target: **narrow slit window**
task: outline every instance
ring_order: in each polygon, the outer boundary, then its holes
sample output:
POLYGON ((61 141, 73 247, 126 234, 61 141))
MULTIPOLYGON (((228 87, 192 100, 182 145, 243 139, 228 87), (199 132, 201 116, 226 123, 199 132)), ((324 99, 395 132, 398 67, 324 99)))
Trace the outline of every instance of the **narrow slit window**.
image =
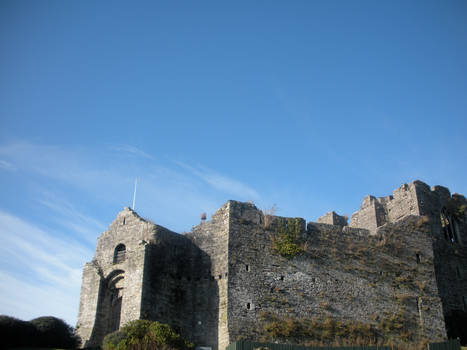
POLYGON ((444 234, 446 240, 452 243, 457 243, 457 235, 456 235, 454 230, 455 230, 452 220, 452 219, 445 207, 441 211, 440 218, 442 230, 444 234))
POLYGON ((418 252, 416 255, 416 261, 418 265, 421 261, 420 259, 420 255, 418 252))
POLYGON ((246 306, 249 311, 251 308, 251 304, 249 303, 247 303, 246 306))
POLYGON ((247 273, 249 270, 249 265, 245 265, 247 273))

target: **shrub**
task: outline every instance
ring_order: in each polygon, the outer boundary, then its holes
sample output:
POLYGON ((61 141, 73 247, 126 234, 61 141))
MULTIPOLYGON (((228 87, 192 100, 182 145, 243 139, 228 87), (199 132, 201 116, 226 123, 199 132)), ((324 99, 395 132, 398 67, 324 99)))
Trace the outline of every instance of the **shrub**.
POLYGON ((144 349, 151 350, 164 350, 168 349, 181 350, 191 350, 194 345, 186 341, 178 334, 173 331, 167 324, 163 324, 156 321, 140 320, 136 320, 130 322, 118 331, 107 335, 104 339, 103 344, 103 350, 140 350, 144 349))
POLYGON ((35 327, 29 322, 20 320, 13 317, 8 316, 4 315, 0 315, 0 337, 2 344, 6 347, 14 347, 29 346, 33 346, 37 336, 37 332, 35 327))
POLYGON ((73 328, 60 319, 49 316, 37 318, 28 322, 4 315, 0 315, 0 337, 2 344, 6 347, 44 347, 67 348, 76 348, 79 344, 79 338, 73 334, 73 328))
POLYGON ((44 316, 31 320, 30 323, 36 328, 37 336, 37 340, 34 345, 40 347, 72 348, 79 346, 79 339, 73 332, 73 328, 64 321, 55 317, 49 316, 44 316))

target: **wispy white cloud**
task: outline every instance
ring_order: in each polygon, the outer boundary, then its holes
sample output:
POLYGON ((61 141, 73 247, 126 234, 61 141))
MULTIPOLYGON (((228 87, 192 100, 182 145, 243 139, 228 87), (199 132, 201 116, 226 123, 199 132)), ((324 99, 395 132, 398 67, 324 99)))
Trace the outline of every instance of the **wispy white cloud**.
POLYGON ((55 285, 39 285, 28 281, 23 278, 19 278, 7 272, 0 270, 0 295, 2 300, 0 302, 0 313, 14 316, 21 319, 28 320, 41 316, 49 315, 64 319, 68 323, 74 327, 76 321, 79 296, 79 289, 73 288, 65 288, 55 285))
MULTIPOLYGON (((186 230, 188 225, 196 224, 200 212, 214 210, 229 198, 243 200, 257 200, 260 196, 253 188, 233 178, 200 166, 195 167, 179 162, 157 160, 145 151, 129 145, 120 145, 111 148, 135 156, 130 163, 114 152, 98 151, 87 149, 68 149, 60 147, 22 142, 0 145, 0 155, 18 164, 19 170, 80 188, 85 190, 88 195, 113 205, 121 203, 118 208, 131 204, 133 191, 133 180, 138 176, 137 211, 143 210, 141 214, 151 216, 154 212, 157 216, 152 218, 156 220, 162 216, 166 223, 175 225, 174 230, 186 230)), ((63 210, 62 205, 53 200, 43 200, 42 204, 63 210)), ((74 229, 81 229, 68 220, 68 225, 74 229)), ((99 225, 86 225, 94 229, 99 225)))
POLYGON ((217 173, 202 167, 195 168, 191 166, 181 162, 177 161, 176 164, 185 169, 189 171, 194 175, 198 177, 208 184, 216 189, 226 193, 240 197, 242 199, 259 199, 259 194, 255 190, 247 185, 240 182, 236 180, 223 175, 217 173))
POLYGON ((119 145, 110 147, 110 149, 116 151, 126 153, 130 155, 136 156, 153 160, 155 159, 153 156, 138 148, 134 146, 125 144, 121 144, 123 145, 119 145))
POLYGON ((119 178, 119 174, 108 169, 106 162, 110 162, 110 160, 103 157, 101 152, 95 150, 79 148, 67 148, 50 145, 38 144, 21 141, 0 145, 0 155, 10 161, 14 162, 18 170, 44 176, 82 187, 87 186, 91 186, 104 177, 107 182, 119 178))
POLYGON ((81 269, 83 264, 92 258, 92 250, 79 243, 71 237, 62 239, 55 237, 32 224, 16 216, 0 210, 0 239, 2 243, 0 247, 0 286, 0 313, 13 314, 17 317, 28 319, 43 315, 52 314, 74 324, 76 320, 79 298, 81 269))
POLYGON ((16 170, 16 167, 11 163, 5 160, 0 159, 0 169, 5 170, 12 171, 16 170))
POLYGON ((49 191, 40 191, 40 197, 37 201, 54 212, 54 215, 50 215, 50 219, 56 222, 61 226, 70 230, 82 238, 91 243, 95 243, 96 235, 106 229, 106 226, 100 221, 83 213, 77 209, 67 200, 49 191))

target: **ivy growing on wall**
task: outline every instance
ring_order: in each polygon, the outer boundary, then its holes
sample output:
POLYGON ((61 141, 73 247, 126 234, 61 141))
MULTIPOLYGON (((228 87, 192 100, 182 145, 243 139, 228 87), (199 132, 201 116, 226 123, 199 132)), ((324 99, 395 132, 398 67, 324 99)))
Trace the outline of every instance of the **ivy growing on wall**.
POLYGON ((299 238, 301 229, 300 222, 300 218, 289 218, 287 219, 279 218, 277 222, 277 226, 274 233, 271 237, 273 249, 276 253, 288 259, 290 259, 302 253, 303 249, 299 238))

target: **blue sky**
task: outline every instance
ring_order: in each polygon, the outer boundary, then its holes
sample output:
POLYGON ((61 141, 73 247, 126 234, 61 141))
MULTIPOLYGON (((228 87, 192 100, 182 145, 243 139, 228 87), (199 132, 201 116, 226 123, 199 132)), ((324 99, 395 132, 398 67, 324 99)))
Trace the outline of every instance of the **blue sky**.
POLYGON ((277 204, 278 214, 314 220, 331 209, 351 216, 367 193, 383 197, 402 184, 419 178, 430 185, 443 184, 455 192, 467 194, 466 172, 467 162, 467 3, 463 1, 200 1, 194 2, 172 1, 0 1, 0 243, 0 313, 27 319, 43 315, 56 315, 75 325, 78 310, 81 266, 92 258, 96 240, 123 207, 131 205, 135 177, 139 178, 136 209, 141 215, 180 233, 198 224, 201 211, 209 215, 229 199, 252 200, 262 210, 277 204))

